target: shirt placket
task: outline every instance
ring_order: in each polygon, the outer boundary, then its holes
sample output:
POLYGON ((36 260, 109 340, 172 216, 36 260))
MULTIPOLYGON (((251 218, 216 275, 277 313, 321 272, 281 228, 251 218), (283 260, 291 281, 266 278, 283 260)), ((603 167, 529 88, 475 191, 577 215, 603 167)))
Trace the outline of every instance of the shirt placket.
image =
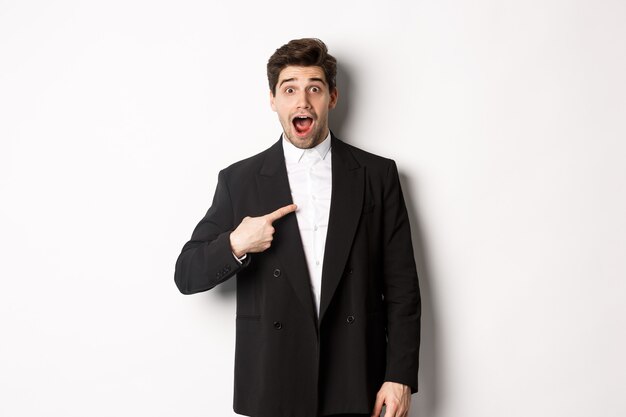
MULTIPOLYGON (((321 263, 319 238, 320 230, 318 223, 319 215, 319 208, 316 195, 317 191, 315 184, 315 171, 318 165, 319 157, 313 152, 308 152, 307 159, 307 188, 309 199, 310 208, 311 206, 309 221, 312 228, 311 233, 311 237, 312 253, 314 258, 312 263, 314 270, 314 280, 316 285, 320 285, 319 280, 321 276, 321 263)), ((319 291, 319 287, 316 293, 316 298, 318 297, 319 291)), ((317 299, 317 303, 319 305, 319 299, 317 299)))

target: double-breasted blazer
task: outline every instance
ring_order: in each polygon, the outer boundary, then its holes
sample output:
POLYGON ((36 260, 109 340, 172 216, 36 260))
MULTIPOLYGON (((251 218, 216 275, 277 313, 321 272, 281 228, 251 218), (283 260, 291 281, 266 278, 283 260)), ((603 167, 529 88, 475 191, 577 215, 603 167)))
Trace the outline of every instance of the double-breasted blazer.
POLYGON ((310 417, 346 413, 371 413, 378 390, 384 381, 402 382, 417 391, 418 358, 420 331, 420 296, 407 213, 395 163, 342 142, 332 135, 332 195, 323 269, 319 319, 315 309, 310 281, 295 212, 274 222, 275 232, 271 247, 266 252, 249 254, 241 265, 232 255, 229 236, 245 216, 263 216, 292 202, 281 140, 260 154, 236 163, 220 172, 212 205, 183 248, 176 263, 175 282, 182 293, 189 294, 208 290, 237 274, 237 297, 234 412, 255 417, 310 417))

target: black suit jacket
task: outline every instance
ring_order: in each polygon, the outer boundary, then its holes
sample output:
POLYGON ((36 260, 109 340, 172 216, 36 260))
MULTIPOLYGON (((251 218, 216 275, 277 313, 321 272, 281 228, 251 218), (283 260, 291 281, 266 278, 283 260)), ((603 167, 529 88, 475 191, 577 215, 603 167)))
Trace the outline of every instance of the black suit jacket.
POLYGON ((310 281, 295 214, 291 213, 274 223, 275 233, 271 248, 262 253, 252 254, 240 266, 231 253, 229 235, 245 216, 260 216, 292 203, 281 140, 262 153, 234 164, 220 172, 212 206, 194 230, 191 240, 185 244, 176 264, 175 281, 181 293, 189 294, 207 290, 237 274, 237 299, 234 410, 238 413, 258 417, 312 417, 330 414, 371 412, 377 391, 385 380, 406 384, 416 392, 420 325, 420 297, 408 218, 395 163, 347 144, 332 136, 332 196, 323 268, 319 321, 315 312, 310 281))

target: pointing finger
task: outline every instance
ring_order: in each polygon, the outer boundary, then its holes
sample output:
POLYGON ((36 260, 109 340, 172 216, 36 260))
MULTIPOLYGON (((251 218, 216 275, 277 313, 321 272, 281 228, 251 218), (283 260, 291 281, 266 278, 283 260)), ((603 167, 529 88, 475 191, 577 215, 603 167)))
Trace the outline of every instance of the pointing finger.
POLYGON ((298 205, 292 204, 285 206, 278 209, 273 212, 266 215, 265 217, 271 222, 273 222, 296 210, 298 205))

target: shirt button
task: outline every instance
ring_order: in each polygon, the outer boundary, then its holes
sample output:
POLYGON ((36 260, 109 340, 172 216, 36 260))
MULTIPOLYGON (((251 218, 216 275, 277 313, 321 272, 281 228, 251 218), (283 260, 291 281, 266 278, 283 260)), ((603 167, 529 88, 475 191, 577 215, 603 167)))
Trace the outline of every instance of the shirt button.
POLYGON ((314 226, 314 231, 317 231, 318 230, 318 226, 316 226, 318 225, 314 226))
POLYGON ((277 330, 283 329, 282 328, 282 323, 278 321, 275 321, 273 324, 274 328, 277 330))
POLYGON ((346 322, 349 324, 353 324, 355 320, 355 317, 351 315, 347 317, 346 322))
POLYGON ((319 260, 316 260, 315 264, 316 262, 316 265, 318 265, 320 264, 319 260))
POLYGON ((275 277, 279 277, 281 274, 281 270, 277 268, 273 272, 273 276, 275 277))

